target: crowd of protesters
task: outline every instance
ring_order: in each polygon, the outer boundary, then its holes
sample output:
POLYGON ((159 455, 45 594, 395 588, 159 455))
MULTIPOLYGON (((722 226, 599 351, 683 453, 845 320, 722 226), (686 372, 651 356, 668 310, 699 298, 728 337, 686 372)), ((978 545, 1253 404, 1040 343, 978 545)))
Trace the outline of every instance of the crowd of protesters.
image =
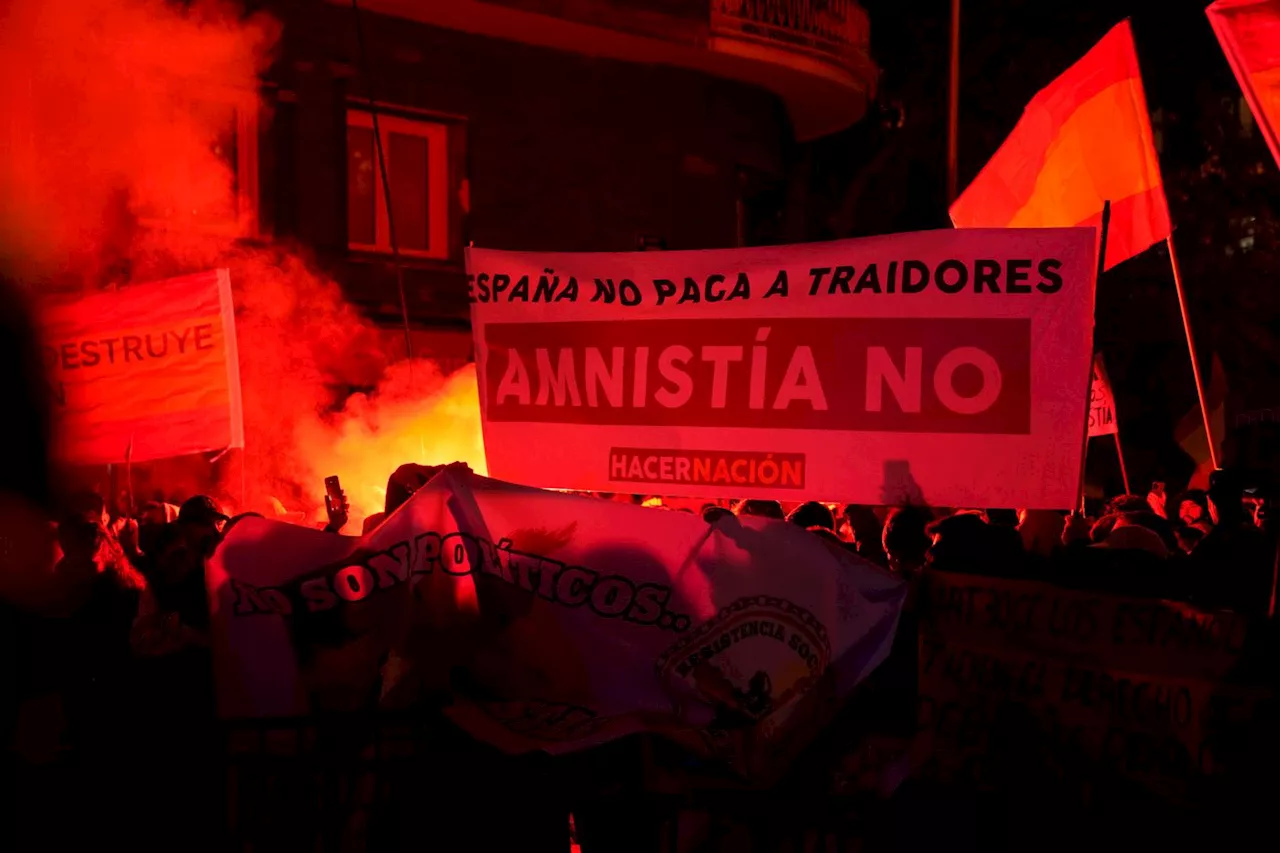
MULTIPOLYGON (((925 568, 1013 578, 1041 579, 1068 586, 1183 601, 1209 609, 1228 609, 1254 616, 1268 616, 1274 607, 1276 551, 1269 493, 1226 471, 1215 474, 1208 492, 1189 491, 1169 501, 1158 488, 1146 497, 1124 496, 1109 501, 1098 519, 1053 512, 997 510, 942 510, 913 506, 888 509, 804 502, 787 513, 777 501, 747 500, 728 506, 710 502, 701 509, 705 520, 714 524, 736 514, 762 516, 796 524, 863 559, 913 579, 925 568)), ((152 501, 134 515, 111 511, 102 496, 88 492, 68 499, 53 530, 54 555, 44 601, 25 621, 38 635, 8 647, 37 651, 48 659, 31 667, 18 666, 6 680, 19 688, 14 694, 61 696, 67 726, 60 743, 89 746, 104 724, 116 727, 121 703, 136 704, 140 686, 162 674, 169 717, 208 714, 212 706, 208 601, 203 568, 230 518, 209 495, 193 496, 179 506, 152 501)), ((387 512, 392 511, 426 481, 435 469, 406 464, 389 481, 387 512)), ((346 525, 346 507, 330 506, 330 532, 346 525)), ((661 501, 640 496, 598 496, 661 506, 661 501)), ((28 724, 12 707, 9 721, 20 726, 28 724)), ((365 532, 377 525, 385 513, 365 520, 365 532)))
MULTIPOLYGON (((141 758, 170 770, 148 784, 154 801, 167 803, 165 820, 176 827, 217 798, 191 795, 210 781, 192 774, 191 767, 209 767, 207 748, 192 732, 214 730, 214 701, 205 564, 232 518, 212 497, 197 494, 178 505, 154 501, 132 514, 91 492, 63 500, 55 523, 48 526, 53 555, 42 599, 34 606, 6 606, 6 728, 24 765, 71 754, 110 768, 141 758), (174 800, 172 782, 180 778, 184 795, 174 800)), ((1055 512, 834 505, 810 502, 790 507, 766 499, 704 504, 700 510, 708 524, 732 524, 734 516, 761 516, 803 527, 831 545, 914 581, 926 569, 1039 580, 1130 595, 1182 601, 1266 618, 1274 608, 1276 551, 1269 490, 1230 471, 1216 472, 1207 491, 1189 491, 1170 500, 1159 487, 1145 497, 1121 496, 1108 502, 1096 519, 1055 512)), ((908 728, 912 719, 913 641, 907 612, 900 642, 884 672, 900 682, 894 712, 908 728)), ((390 478, 385 512, 364 520, 367 533, 430 479, 437 469, 405 464, 390 478)), ((597 498, 675 509, 656 497, 596 494, 597 498)), ((347 507, 328 502, 331 533, 347 525, 347 507)), ((121 815, 118 806, 98 817, 104 826, 121 815)))
MULTIPOLYGON (((926 568, 990 576, 1044 580, 1065 586, 1186 602, 1207 609, 1226 609, 1254 617, 1272 614, 1277 552, 1271 490, 1263 477, 1232 471, 1215 471, 1208 490, 1189 490, 1170 499, 1160 483, 1145 497, 1124 494, 1106 502, 1095 519, 1079 513, 999 509, 940 509, 917 506, 886 508, 846 505, 837 512, 818 502, 804 503, 785 515, 783 506, 776 501, 748 500, 737 504, 736 513, 785 519, 846 548, 872 562, 911 577, 926 568)), ((729 510, 709 504, 703 516, 712 521, 729 510)))
MULTIPOLYGON (((175 504, 156 500, 133 512, 94 493, 56 497, 48 456, 49 411, 28 329, 20 322, 21 306, 0 304, 0 322, 13 324, 0 335, 0 353, 14 368, 13 398, 20 412, 0 476, 0 666, 0 712, 6 789, 0 826, 37 828, 40 838, 21 840, 10 849, 59 849, 72 839, 132 839, 134 849, 213 849, 219 843, 199 829, 211 803, 221 802, 212 744, 199 734, 216 729, 205 564, 230 521, 228 509, 204 494, 175 504), (85 772, 44 776, 37 769, 71 762, 85 772)), ((1124 594, 1184 601, 1208 609, 1228 609, 1261 618, 1275 610, 1277 555, 1271 493, 1264 482, 1224 470, 1215 474, 1208 489, 1169 497, 1159 486, 1146 496, 1115 497, 1092 520, 1079 514, 989 509, 835 507, 811 502, 785 510, 775 501, 751 500, 700 507, 708 523, 732 523, 732 516, 759 515, 791 523, 890 571, 914 580, 926 569, 1048 581, 1124 594)), ((428 479, 432 469, 409 465, 395 472, 389 483, 386 512, 392 512, 428 479)), ((330 506, 330 532, 346 526, 345 506, 330 506)), ((662 506, 660 498, 596 496, 662 506)), ((913 712, 906 702, 894 710, 909 729, 913 712)), ((912 665, 884 668, 911 681, 912 665)), ((365 532, 377 525, 386 513, 365 520, 365 532)), ((477 797, 477 816, 491 799, 477 797)), ((590 809, 578 816, 589 825, 590 809)))

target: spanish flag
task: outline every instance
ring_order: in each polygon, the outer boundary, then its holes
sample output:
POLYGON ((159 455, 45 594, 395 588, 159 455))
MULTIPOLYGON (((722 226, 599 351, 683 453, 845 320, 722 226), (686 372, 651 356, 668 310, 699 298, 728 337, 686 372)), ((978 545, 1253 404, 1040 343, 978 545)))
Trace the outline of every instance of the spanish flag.
POLYGON ((1280 123, 1280 0, 1218 0, 1205 11, 1258 124, 1276 160, 1280 164, 1280 142, 1277 138, 1276 126, 1280 123))
POLYGON ((1084 57, 1034 97, 1008 139, 949 210, 955 227, 1100 227, 1104 201, 1112 202, 1105 268, 1109 269, 1170 235, 1170 222, 1131 30, 1127 19, 1115 27, 1084 57))

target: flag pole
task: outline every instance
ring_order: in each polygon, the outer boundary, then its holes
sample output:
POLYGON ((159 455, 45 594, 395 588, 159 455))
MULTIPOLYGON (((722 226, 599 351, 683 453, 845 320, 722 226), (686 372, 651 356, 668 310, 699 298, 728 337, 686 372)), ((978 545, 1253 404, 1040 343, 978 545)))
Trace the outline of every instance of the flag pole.
MULTIPOLYGON (((1087 383, 1083 397, 1085 401, 1081 444, 1082 448, 1076 505, 1078 511, 1083 517, 1085 510, 1085 485, 1087 458, 1087 452, 1089 444, 1089 424, 1092 405, 1094 317, 1090 317, 1090 345, 1088 350, 1091 355, 1089 368, 1086 372, 1087 383)), ((1111 203, 1108 199, 1103 205, 1098 245, 1097 272, 1095 279, 1095 315, 1096 313, 1096 292, 1097 282, 1106 268, 1106 254, 1111 214, 1111 203)))
POLYGON ((1117 423, 1117 431, 1113 433, 1115 444, 1125 495, 1132 494, 1130 483, 1124 458, 1117 423))
POLYGON ((1165 239, 1169 253, 1174 281, 1195 382, 1196 390, 1212 466, 1216 470, 1220 468, 1218 456, 1213 434, 1202 375, 1200 370, 1198 358, 1190 323, 1189 311, 1179 263, 1171 234, 1165 239))
POLYGON ((125 457, 125 473, 127 485, 127 510, 130 517, 136 516, 136 505, 134 495, 134 490, 132 472, 132 457, 133 451, 134 437, 131 433, 126 450, 125 457))
POLYGON ((949 206, 957 197, 958 129, 959 107, 960 48, 960 32, 961 0, 951 0, 950 58, 948 112, 947 167, 947 202, 949 206))

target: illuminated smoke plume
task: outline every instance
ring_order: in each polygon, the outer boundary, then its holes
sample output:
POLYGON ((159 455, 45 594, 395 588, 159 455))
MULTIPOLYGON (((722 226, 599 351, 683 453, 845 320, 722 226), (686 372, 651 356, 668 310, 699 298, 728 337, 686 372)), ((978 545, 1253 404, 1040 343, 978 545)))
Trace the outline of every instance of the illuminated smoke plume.
MULTIPOLYGON (((410 387, 407 366, 387 364, 383 336, 342 299, 340 289, 286 247, 248 248, 236 243, 234 230, 210 228, 208 223, 234 221, 237 202, 233 171, 225 157, 226 101, 203 94, 233 92, 256 108, 260 75, 271 63, 280 25, 265 15, 246 16, 233 5, 207 0, 181 5, 154 0, 0 0, 0 269, 46 287, 86 289, 149 280, 226 265, 232 270, 246 419, 245 489, 248 508, 263 509, 272 495, 291 509, 315 510, 325 474, 338 473, 350 493, 356 518, 381 508, 381 489, 393 468, 406 461, 441 462, 463 459, 482 469, 474 375, 470 370, 446 379, 426 361, 415 364, 410 387), (346 399, 354 387, 378 390, 346 399)), ((239 467, 231 464, 223 492, 234 499, 242 494, 239 467)))
POLYGON ((391 365, 375 396, 350 396, 342 415, 322 422, 312 421, 302 425, 297 434, 301 442, 324 450, 299 460, 312 464, 307 482, 320 483, 328 474, 339 474, 352 505, 353 522, 384 508, 386 480, 391 470, 407 460, 437 465, 461 459, 479 473, 486 473, 479 421, 479 406, 473 365, 445 377, 431 361, 419 360, 391 365))
POLYGON ((92 277, 103 273, 111 254, 129 251, 139 215, 211 212, 231 202, 231 173, 208 146, 219 128, 213 111, 194 109, 190 93, 204 86, 255 93, 259 74, 269 63, 279 27, 263 15, 242 19, 234 9, 219 3, 194 3, 187 14, 158 0, 0 0, 0 121, 5 123, 3 164, 0 168, 0 243, 7 255, 8 266, 26 277, 92 277))

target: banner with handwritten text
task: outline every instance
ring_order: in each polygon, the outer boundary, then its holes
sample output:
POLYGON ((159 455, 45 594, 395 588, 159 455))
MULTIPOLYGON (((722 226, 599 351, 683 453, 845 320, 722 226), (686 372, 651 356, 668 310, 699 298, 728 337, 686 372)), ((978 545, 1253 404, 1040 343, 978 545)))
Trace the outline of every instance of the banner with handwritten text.
POLYGON ((892 642, 906 588, 902 580, 790 524, 750 518, 724 518, 712 527, 696 516, 514 486, 469 474, 450 472, 438 475, 376 529, 359 540, 254 517, 235 522, 208 568, 220 705, 225 717, 292 715, 411 704, 430 691, 447 689, 455 699, 449 713, 473 735, 508 751, 568 751, 640 731, 662 732, 754 776, 778 768, 820 728, 826 714, 886 657, 892 642))
POLYGON ((224 269, 87 296, 72 302, 47 306, 41 315, 45 362, 54 402, 57 451, 64 460, 79 464, 108 464, 127 460, 142 461, 245 445, 235 325, 228 271, 224 269))
POLYGON ((1119 431, 1113 392, 1100 354, 1093 360, 1088 433, 1089 437, 1115 434, 1119 431))
POLYGON ((1249 626, 1244 618, 1228 612, 1205 613, 1181 604, 1057 588, 1046 583, 931 572, 924 577, 920 600, 918 753, 924 775, 984 784, 992 781, 998 767, 1012 759, 1037 765, 1034 772, 1095 778, 1100 774, 1135 780, 1163 794, 1179 799, 1199 780, 1222 772, 1231 730, 1250 718, 1263 693, 1237 681, 1249 626))

